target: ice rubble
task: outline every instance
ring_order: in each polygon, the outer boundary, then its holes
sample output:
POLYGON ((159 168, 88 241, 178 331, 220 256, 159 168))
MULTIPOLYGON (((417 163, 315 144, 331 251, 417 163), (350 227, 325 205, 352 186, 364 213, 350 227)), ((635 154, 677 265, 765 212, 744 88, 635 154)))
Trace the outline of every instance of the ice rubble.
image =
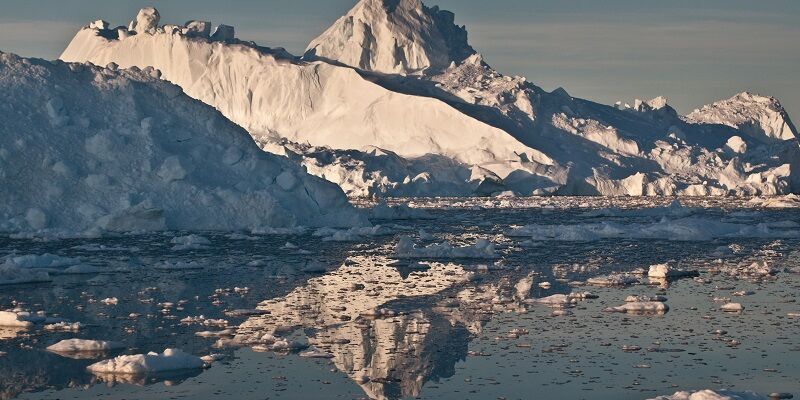
POLYGON ((99 374, 143 375, 174 371, 205 368, 207 365, 203 359, 183 352, 177 349, 167 349, 161 354, 153 352, 147 354, 129 355, 119 356, 113 359, 101 361, 86 367, 91 373, 99 374))
POLYGON ((12 310, 0 311, 0 327, 29 328, 42 324, 54 324, 63 322, 67 322, 60 318, 49 317, 43 312, 33 313, 19 309, 14 309, 12 310))
POLYGON ((123 71, 115 69, 21 58, 0 52, 0 185, 0 231, 88 232, 175 229, 227 230, 264 227, 323 226, 358 226, 366 222, 349 204, 343 193, 332 184, 311 176, 289 161, 261 151, 247 134, 211 108, 184 95, 180 88, 157 79, 158 73, 152 69, 123 71))
POLYGON ((396 246, 395 253, 397 257, 412 259, 416 258, 437 259, 456 259, 460 258, 477 259, 492 259, 499 258, 494 244, 487 240, 483 239, 479 239, 474 245, 461 247, 456 247, 447 242, 421 247, 414 245, 412 238, 403 235, 396 246))
POLYGON ((170 249, 173 251, 180 251, 195 250, 206 249, 211 243, 207 238, 194 234, 190 235, 173 238, 170 243, 175 245, 170 249))
POLYGON ((669 311, 669 308, 667 304, 663 302, 654 302, 629 302, 617 307, 608 307, 603 311, 610 312, 637 314, 663 314, 669 311))
POLYGON ((712 390, 699 390, 701 391, 691 392, 682 391, 670 396, 660 396, 649 400, 769 400, 769 398, 753 392, 736 392, 725 390, 714 391, 712 390))
POLYGON ((682 117, 662 98, 636 102, 634 107, 618 109, 573 97, 561 88, 549 93, 520 77, 504 76, 493 69, 468 45, 466 29, 455 25, 453 13, 425 6, 419 0, 363 0, 311 44, 304 58, 293 57, 282 49, 269 49, 232 38, 232 29, 218 37, 188 33, 189 26, 166 25, 134 32, 128 28, 107 29, 107 23, 84 26, 61 56, 63 60, 158 68, 166 79, 182 86, 189 95, 210 104, 262 142, 264 148, 284 154, 307 167, 309 172, 338 183, 351 195, 467 195, 512 192, 517 194, 644 195, 774 195, 798 190, 800 153, 794 126, 776 99, 744 93, 682 117))
POLYGON ((737 222, 725 222, 717 219, 703 218, 687 218, 671 219, 664 217, 659 222, 641 223, 624 223, 608 222, 568 225, 546 225, 534 224, 508 230, 505 235, 513 237, 524 237, 539 241, 595 241, 607 239, 660 239, 678 241, 708 241, 721 238, 800 238, 800 232, 795 225, 790 226, 779 223, 761 223, 754 225, 737 222))

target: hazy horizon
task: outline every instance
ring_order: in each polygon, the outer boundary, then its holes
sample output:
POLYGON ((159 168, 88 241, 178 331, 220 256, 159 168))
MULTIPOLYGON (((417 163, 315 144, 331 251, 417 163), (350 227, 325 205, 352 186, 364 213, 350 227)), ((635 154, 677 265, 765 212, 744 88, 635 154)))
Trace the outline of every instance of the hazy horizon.
MULTIPOLYGON (((619 101, 632 102, 634 98, 647 99, 664 94, 683 115, 702 105, 746 90, 779 98, 795 122, 800 118, 800 83, 795 76, 800 57, 800 29, 796 22, 800 12, 800 1, 772 0, 755 3, 739 0, 676 1, 648 4, 630 0, 612 0, 600 4, 591 0, 578 0, 557 3, 534 0, 500 0, 490 4, 477 0, 431 0, 424 3, 453 11, 456 15, 456 22, 467 26, 473 47, 484 55, 486 61, 502 73, 523 76, 547 90, 564 87, 571 95, 609 104, 619 101)), ((141 7, 152 5, 160 10, 163 23, 182 23, 191 18, 235 25, 239 38, 274 47, 283 47, 295 54, 302 54, 306 45, 352 6, 356 0, 330 0, 321 4, 308 0, 297 0, 290 3, 273 1, 233 0, 224 3, 208 0, 156 0, 128 1, 72 0, 68 7, 56 0, 6 0, 0 18, 0 50, 31 57, 57 58, 79 27, 95 19, 106 19, 114 26, 127 24, 141 7)))

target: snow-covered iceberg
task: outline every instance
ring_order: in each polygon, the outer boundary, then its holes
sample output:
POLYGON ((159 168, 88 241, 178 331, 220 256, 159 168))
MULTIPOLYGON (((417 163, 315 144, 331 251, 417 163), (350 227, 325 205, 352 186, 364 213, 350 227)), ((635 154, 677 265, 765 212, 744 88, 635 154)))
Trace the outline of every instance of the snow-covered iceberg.
POLYGON ((98 362, 87 367, 87 370, 95 374, 128 375, 141 375, 162 373, 167 372, 205 368, 207 365, 205 361, 199 357, 188 354, 178 349, 166 349, 162 354, 151 352, 147 354, 127 355, 119 356, 115 358, 98 362))
POLYGON ((469 44, 465 27, 455 25, 454 14, 421 4, 421 0, 362 0, 312 43, 303 58, 233 38, 233 29, 220 25, 217 36, 192 24, 158 26, 157 12, 144 11, 145 29, 136 29, 137 24, 111 29, 106 22, 94 23, 81 29, 61 56, 63 60, 157 68, 164 78, 183 87, 188 95, 214 106, 234 122, 248 130, 268 150, 284 154, 305 165, 310 172, 341 185, 351 195, 472 195, 512 191, 519 195, 546 194, 611 195, 778 195, 800 190, 800 148, 795 127, 777 100, 748 93, 702 108, 683 118, 662 98, 634 102, 632 106, 608 106, 573 97, 561 88, 548 93, 522 77, 506 76, 491 68, 469 44))
POLYGON ((365 224, 365 218, 350 205, 342 191, 333 184, 308 174, 290 160, 262 152, 249 135, 210 107, 185 95, 181 88, 158 79, 159 73, 152 69, 119 70, 113 65, 107 68, 21 58, 11 54, 0 53, 0 186, 0 231, 84 232, 179 229, 227 230, 267 227, 322 226, 357 226, 365 224))

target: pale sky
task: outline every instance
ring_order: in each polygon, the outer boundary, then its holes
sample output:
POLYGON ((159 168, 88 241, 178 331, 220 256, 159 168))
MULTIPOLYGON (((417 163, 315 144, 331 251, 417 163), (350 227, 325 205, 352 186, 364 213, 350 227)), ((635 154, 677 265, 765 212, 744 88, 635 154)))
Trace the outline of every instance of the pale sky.
MULTIPOLYGON (((779 98, 796 122, 800 125, 800 0, 430 0, 425 2, 455 12, 457 23, 467 25, 473 47, 483 54, 486 61, 502 73, 520 75, 548 90, 562 86, 572 95, 608 104, 663 95, 683 114, 705 104, 747 90, 779 98)), ((306 44, 351 7, 354 0, 0 0, 0 50, 34 57, 57 58, 80 25, 96 19, 106 19, 114 26, 127 24, 141 7, 152 5, 160 10, 163 23, 182 23, 190 19, 202 19, 237 26, 237 37, 264 45, 285 47, 294 54, 302 54, 306 44)))

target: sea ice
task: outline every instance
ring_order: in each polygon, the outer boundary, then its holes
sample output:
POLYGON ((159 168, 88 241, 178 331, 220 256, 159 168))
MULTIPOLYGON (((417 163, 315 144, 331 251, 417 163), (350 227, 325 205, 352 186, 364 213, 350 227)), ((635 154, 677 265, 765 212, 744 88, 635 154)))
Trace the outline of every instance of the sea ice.
POLYGON ((708 390, 700 390, 702 391, 690 392, 682 391, 670 396, 660 396, 649 400, 771 400, 767 397, 753 392, 736 392, 725 390, 716 391, 708 390))
POLYGON ((47 347, 47 350, 58 353, 94 352, 103 352, 125 348, 124 344, 116 342, 79 339, 66 339, 47 347))
POLYGON ((627 302, 620 306, 607 308, 603 311, 610 312, 626 313, 637 314, 663 314, 669 311, 667 303, 651 301, 652 302, 627 302))
POLYGON ((397 257, 403 258, 455 259, 460 258, 483 259, 494 259, 499 257, 496 251, 494 244, 484 239, 479 239, 473 246, 455 247, 451 244, 446 242, 439 244, 434 244, 424 247, 417 247, 413 242, 412 238, 405 236, 400 239, 396 247, 395 253, 397 257))
POLYGON ((200 358, 183 352, 177 349, 167 349, 161 354, 153 352, 147 354, 129 355, 119 356, 113 359, 102 361, 91 365, 86 368, 91 372, 97 374, 141 375, 191 369, 201 369, 207 366, 206 362, 200 358))

